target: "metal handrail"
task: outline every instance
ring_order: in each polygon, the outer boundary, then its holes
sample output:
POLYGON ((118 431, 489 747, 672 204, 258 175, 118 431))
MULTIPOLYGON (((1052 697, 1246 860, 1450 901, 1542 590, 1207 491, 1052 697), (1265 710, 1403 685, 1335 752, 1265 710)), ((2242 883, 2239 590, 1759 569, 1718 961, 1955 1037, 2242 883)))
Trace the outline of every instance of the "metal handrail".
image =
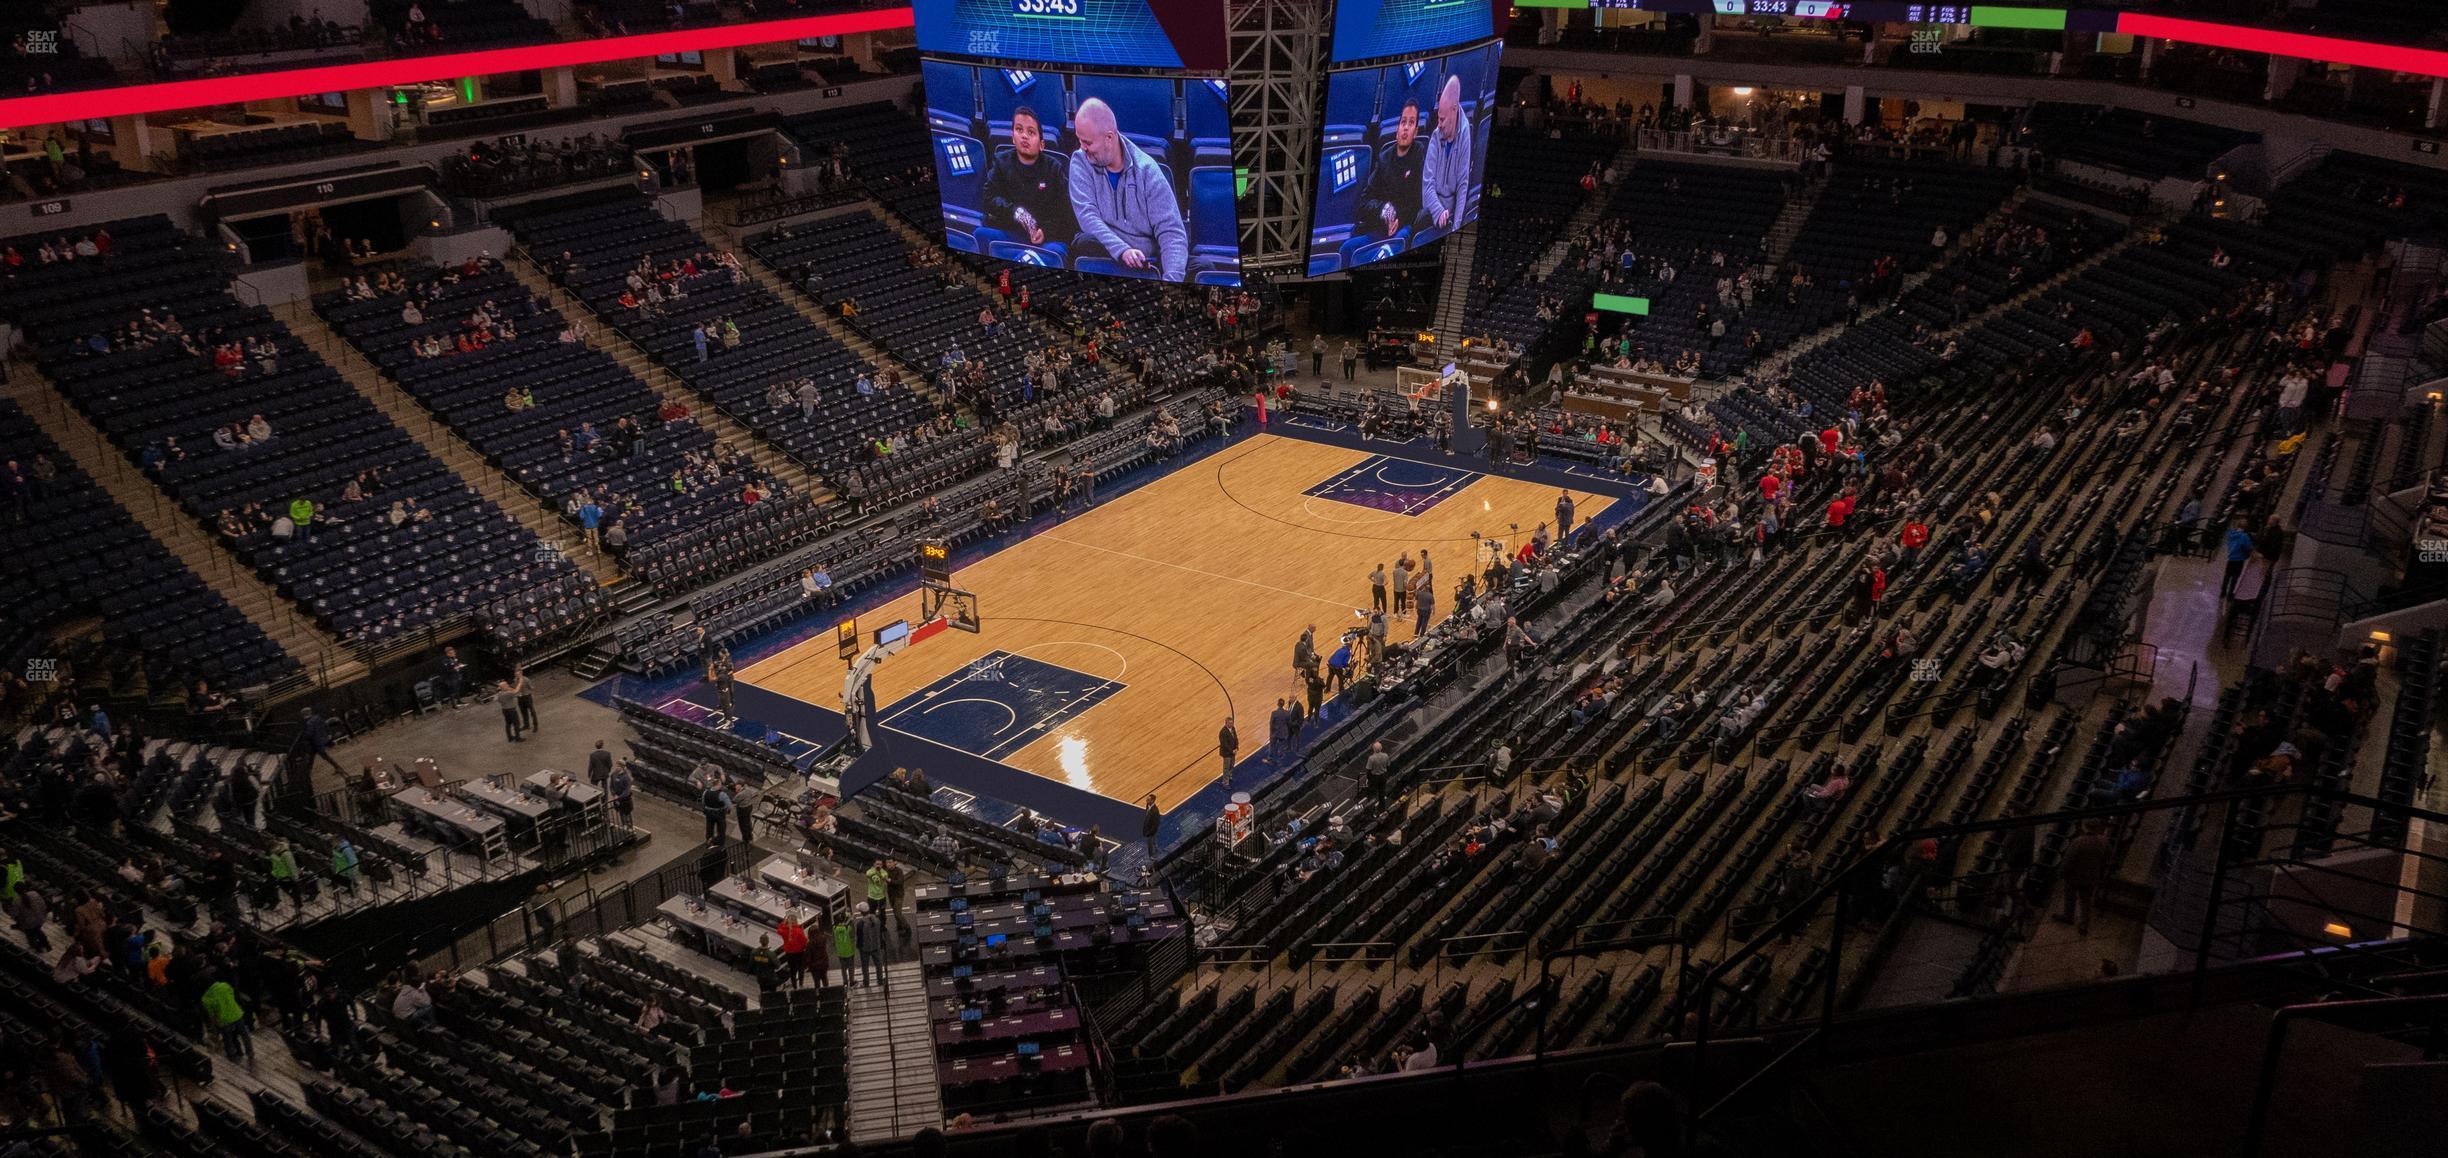
POLYGON ((2292 1005, 2280 1009, 2273 1016, 2266 1038, 2255 1092, 2240 1151, 2244 1158, 2254 1158, 2261 1152, 2271 1103, 2273 1099, 2289 1031, 2295 1022, 2316 1017, 2328 1017, 2379 1010, 2422 1010, 2427 1016, 2433 1043, 2429 1055, 2438 1057, 2443 1028, 2448 1022, 2442 1011, 2448 1011, 2448 994, 2427 994, 2292 1005))
MULTIPOLYGON (((2312 784, 2254 787, 2009 818, 1922 827, 1893 835, 1829 874, 1790 908, 1785 915, 1757 933, 1692 983, 1695 994, 1714 993, 1737 966, 1772 948, 1818 916, 1825 903, 1836 903, 1836 919, 1830 933, 1831 950, 1820 1027, 1833 1025, 1851 883, 1863 872, 1893 861, 1902 850, 1924 840, 1946 841, 1976 834, 2075 824, 2087 820, 2119 821, 2157 811, 2222 806, 2231 810, 2239 803, 2299 799, 2321 799, 2343 807, 2359 807, 2447 824, 2448 814, 2312 784)), ((2197 979, 2208 975, 2210 943, 2218 911, 2223 908, 2230 860, 2222 853, 2215 865, 2203 933, 2196 948, 2192 971, 2197 979)), ((1713 1030, 1714 1002, 1700 999, 1694 1006, 1697 1023, 1692 1045, 1704 1056, 1713 1030)))

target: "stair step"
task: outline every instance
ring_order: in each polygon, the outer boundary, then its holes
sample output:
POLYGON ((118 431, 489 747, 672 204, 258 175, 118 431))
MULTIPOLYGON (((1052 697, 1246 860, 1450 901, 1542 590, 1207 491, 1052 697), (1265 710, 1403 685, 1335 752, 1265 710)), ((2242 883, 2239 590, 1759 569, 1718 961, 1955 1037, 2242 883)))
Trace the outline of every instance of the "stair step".
MULTIPOLYGON (((817 495, 826 493, 812 473, 722 412, 713 400, 694 390, 667 369, 652 364, 645 351, 603 319, 592 307, 549 281, 531 255, 519 250, 504 265, 522 284, 569 316, 594 318, 599 324, 591 344, 608 352, 656 391, 685 395, 696 401, 692 412, 698 423, 721 439, 756 453, 762 450, 776 455, 771 461, 759 459, 759 464, 798 490, 817 495)), ((720 227, 708 222, 705 228, 720 231, 720 227)))

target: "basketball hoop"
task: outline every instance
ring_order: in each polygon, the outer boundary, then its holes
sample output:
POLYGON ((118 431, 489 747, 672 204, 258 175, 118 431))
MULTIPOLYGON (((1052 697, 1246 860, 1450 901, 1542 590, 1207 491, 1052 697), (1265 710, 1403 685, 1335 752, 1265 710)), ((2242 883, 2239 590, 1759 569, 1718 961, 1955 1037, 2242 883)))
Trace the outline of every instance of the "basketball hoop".
POLYGON ((951 629, 975 633, 980 631, 977 597, 973 593, 927 579, 921 583, 921 621, 931 625, 939 623, 951 629))

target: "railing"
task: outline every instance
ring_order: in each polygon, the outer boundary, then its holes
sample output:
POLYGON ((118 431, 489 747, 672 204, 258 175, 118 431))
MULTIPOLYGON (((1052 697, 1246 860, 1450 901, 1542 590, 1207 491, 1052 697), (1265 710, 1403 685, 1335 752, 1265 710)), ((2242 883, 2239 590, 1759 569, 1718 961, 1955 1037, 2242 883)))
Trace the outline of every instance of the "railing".
POLYGON ((2428 1032, 2428 1054, 2433 1060, 2442 1056, 2448 1035, 2448 994, 2411 995, 2291 1005, 2276 1011, 2268 1031, 2256 1090, 2240 1151, 2244 1158, 2256 1158, 2262 1151, 2270 1106, 2274 1098, 2289 1031, 2297 1021, 2320 1019, 2356 1019, 2364 1015, 2381 1014, 2392 1020, 2406 1014, 2419 1015, 2428 1032))
MULTIPOLYGON (((2397 938, 2448 938, 2448 930, 2405 927, 2386 901, 2367 912, 2317 898, 2309 888, 2288 896, 2254 888, 2255 881, 2283 870, 2294 876, 2368 878, 2316 861, 2259 853, 2262 847, 2291 850, 2290 825, 2266 824, 2250 852, 2240 852, 2224 837, 2247 807, 2263 817, 2302 811, 2301 804, 2318 801, 2340 817, 2352 808, 2370 816, 2448 824, 2448 815, 2309 784, 2243 789, 1957 825, 1932 826, 1896 834, 1832 872, 1809 893, 1690 983, 1676 1000, 1694 1016, 1695 1073, 1705 1074, 1711 1037, 1721 1026, 1718 997, 1733 995, 1726 982, 1745 961, 1801 943, 1806 929, 1823 928, 1818 945, 1825 953, 1817 1013, 1808 1018, 1822 1041, 1841 1031, 1847 994, 1859 992, 1878 971, 1877 951, 1865 955, 1852 941, 1863 904, 1875 904, 1869 938, 1876 945, 1895 935, 1905 920, 1922 917, 2012 934, 2031 910, 2047 904, 2049 890, 2014 887, 2026 872, 2036 884, 2053 884, 2054 865, 1953 875, 1948 866, 1974 836, 2000 837, 2024 829, 2063 834, 2085 824, 2130 833, 2151 813, 2217 809, 2223 818, 2217 833, 2204 836, 2212 864, 2180 870, 2209 876, 2210 884, 2180 924, 2189 927, 2193 944, 2180 944, 2174 972, 2195 978, 2195 1003, 2211 970, 2222 963, 2297 959, 2315 968, 2346 955, 2394 946, 2397 938), (1890 869, 1911 864, 1905 853, 1926 841, 1936 841, 1941 856, 1923 872, 1891 876, 1890 869), (2349 928, 2349 939, 2308 937, 2290 925, 2321 928, 2334 922, 2349 928)), ((2429 905, 2448 899, 2414 885, 2398 885, 2395 891, 2429 905)), ((2355 833, 2339 833, 2336 841, 2349 848, 2383 848, 2355 833)), ((2448 856, 2407 850, 2434 868, 2448 865, 2448 856)))
MULTIPOLYGON (((598 892, 590 876, 493 919, 419 959, 421 971, 472 969, 534 949, 631 927, 654 917, 657 907, 674 896, 701 896, 708 882, 747 871, 758 854, 752 845, 742 841, 714 849, 701 843, 654 873, 598 892), (708 856, 721 858, 719 872, 707 863, 708 856)), ((414 936, 412 931, 394 936, 394 942, 414 936)))
POLYGON ((1186 936, 1167 938, 1151 948, 1139 968, 1120 974, 1074 974, 1067 978, 1085 1020, 1102 1034, 1102 1027, 1119 1021, 1148 1002, 1194 968, 1193 951, 1186 936))
POLYGON ((1696 130, 1639 129, 1635 134, 1635 145, 1643 153, 1657 152, 1701 156, 1719 156, 1798 165, 1803 157, 1804 144, 1792 138, 1770 138, 1749 130, 1737 128, 1704 128, 1696 130))
POLYGON ((726 228, 738 229, 775 221, 799 214, 830 208, 860 200, 862 196, 858 191, 845 187, 791 196, 743 197, 731 205, 726 213, 715 219, 726 228))
POLYGON ((2357 588, 2350 577, 2342 572, 2326 568, 2290 567, 2270 577, 2264 601, 2270 622, 2292 621, 2336 624, 2341 621, 2345 607, 2369 602, 2370 596, 2357 588))

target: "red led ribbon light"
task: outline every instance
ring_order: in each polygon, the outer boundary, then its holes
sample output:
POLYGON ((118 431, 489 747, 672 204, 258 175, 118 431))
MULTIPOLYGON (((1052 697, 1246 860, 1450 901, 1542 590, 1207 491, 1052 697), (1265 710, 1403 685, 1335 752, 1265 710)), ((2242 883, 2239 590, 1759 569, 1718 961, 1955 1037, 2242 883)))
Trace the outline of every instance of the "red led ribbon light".
POLYGON ((2242 51, 2336 63, 2436 77, 2448 77, 2448 52, 2126 12, 2118 14, 2117 32, 2242 51))
POLYGON ((440 54, 22 97, 0 100, 0 128, 49 124, 361 89, 408 85, 434 80, 574 66, 594 63, 907 28, 913 25, 912 9, 901 7, 589 40, 440 54))

